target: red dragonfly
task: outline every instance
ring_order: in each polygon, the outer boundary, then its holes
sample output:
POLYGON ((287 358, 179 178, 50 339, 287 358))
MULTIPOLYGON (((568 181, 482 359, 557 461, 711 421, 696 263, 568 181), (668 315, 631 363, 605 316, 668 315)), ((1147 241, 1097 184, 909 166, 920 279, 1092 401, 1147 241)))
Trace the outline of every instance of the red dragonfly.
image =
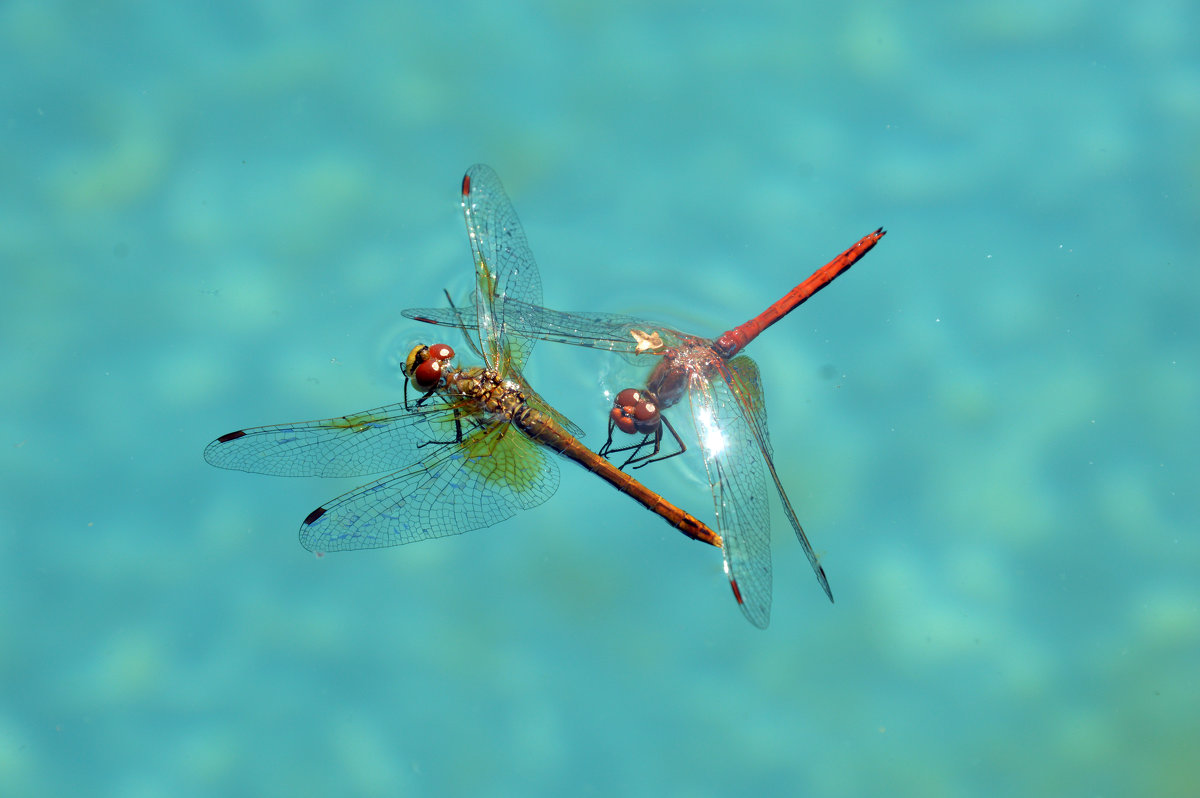
MULTIPOLYGON (((825 594, 833 600, 827 577, 790 503, 775 468, 767 428, 765 400, 757 366, 750 357, 737 354, 758 335, 831 282, 871 250, 886 233, 881 227, 858 241, 757 316, 714 339, 701 338, 634 317, 615 314, 555 311, 543 308, 523 308, 514 331, 517 335, 624 353, 633 363, 646 363, 645 358, 659 357, 643 389, 626 388, 617 394, 609 421, 609 437, 601 455, 633 450, 622 466, 637 466, 682 453, 687 448, 662 411, 678 403, 686 392, 702 449, 724 547, 725 563, 733 592, 748 620, 762 628, 769 623, 772 586, 769 519, 763 471, 769 474, 790 523, 825 594), (628 446, 613 447, 613 430, 642 435, 641 441, 628 446), (676 441, 676 452, 664 455, 660 451, 664 425, 676 441)), ((453 309, 411 309, 403 312, 406 317, 434 324, 462 326, 462 320, 453 309)))
POLYGON ((495 173, 479 164, 468 171, 462 182, 462 203, 475 266, 476 300, 468 344, 486 366, 465 368, 453 366, 454 350, 444 344, 414 346, 405 363, 405 402, 336 418, 239 430, 217 438, 204 450, 205 459, 214 466, 270 475, 340 477, 390 473, 313 510, 303 521, 299 535, 303 547, 318 552, 386 547, 488 527, 548 500, 558 486, 558 470, 551 451, 572 459, 656 513, 689 537, 719 547, 723 542, 715 532, 579 443, 579 429, 549 406, 525 381, 520 370, 533 345, 533 339, 514 337, 510 332, 530 325, 522 315, 541 302, 541 281, 520 225, 495 173), (421 395, 409 403, 409 384, 421 395))

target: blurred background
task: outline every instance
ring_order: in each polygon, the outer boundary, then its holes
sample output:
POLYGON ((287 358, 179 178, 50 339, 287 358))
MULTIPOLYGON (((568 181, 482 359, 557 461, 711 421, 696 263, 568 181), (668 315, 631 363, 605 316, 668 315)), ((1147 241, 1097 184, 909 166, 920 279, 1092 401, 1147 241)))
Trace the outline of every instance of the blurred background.
MULTIPOLYGON (((1200 16, 1192 3, 570 3, 566 2, 93 4, 15 0, 0 5, 0 332, 3 387, 0 546, 0 794, 9 795, 806 795, 1189 795, 1200 778, 1195 755, 1200 636, 1197 422, 1200 285, 1192 240, 1200 203, 1200 58, 1193 38, 1200 16), (459 206, 460 175, 475 161, 495 167, 524 222, 551 308, 638 313, 708 337, 747 319, 877 225, 890 233, 859 265, 751 345, 766 387, 777 469, 828 573, 838 603, 826 602, 776 504, 773 624, 755 630, 733 603, 717 552, 692 542, 566 460, 556 497, 493 528, 408 547, 314 557, 295 541, 301 519, 356 481, 270 478, 210 468, 200 454, 212 437, 242 427, 346 414, 400 400, 396 355, 432 333, 399 313, 469 289, 470 258, 459 206)), ((541 343, 526 368, 532 385, 602 444, 607 399, 637 371, 612 356, 541 343)), ((647 484, 712 523, 712 504, 698 456, 638 471, 647 484)))

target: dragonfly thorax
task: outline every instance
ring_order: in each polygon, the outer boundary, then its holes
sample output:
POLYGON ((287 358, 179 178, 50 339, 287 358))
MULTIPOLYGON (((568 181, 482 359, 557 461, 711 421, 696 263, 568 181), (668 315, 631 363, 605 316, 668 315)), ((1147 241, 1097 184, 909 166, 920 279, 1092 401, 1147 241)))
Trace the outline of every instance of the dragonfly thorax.
POLYGON ((496 370, 488 368, 467 368, 469 369, 448 370, 445 376, 447 389, 455 394, 468 400, 482 412, 505 421, 519 421, 528 413, 533 411, 528 404, 528 397, 518 382, 501 376, 496 370))
POLYGON ((647 378, 646 391, 654 396, 660 408, 670 408, 681 400, 687 390, 689 377, 688 363, 682 359, 680 351, 675 349, 668 349, 647 378))

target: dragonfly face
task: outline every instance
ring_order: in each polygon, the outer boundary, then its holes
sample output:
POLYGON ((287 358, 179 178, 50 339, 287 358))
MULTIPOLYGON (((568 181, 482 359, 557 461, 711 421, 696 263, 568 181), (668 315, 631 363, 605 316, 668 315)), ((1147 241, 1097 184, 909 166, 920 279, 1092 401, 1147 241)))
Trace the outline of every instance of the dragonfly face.
POLYGON ((454 358, 455 352, 449 345, 437 344, 432 346, 418 345, 411 350, 406 359, 405 371, 412 385, 422 393, 427 394, 437 389, 443 378, 443 368, 454 358))
POLYGON ((610 420, 613 426, 627 434, 652 435, 660 429, 661 419, 657 399, 652 392, 626 388, 619 392, 614 400, 614 406, 610 411, 610 420))

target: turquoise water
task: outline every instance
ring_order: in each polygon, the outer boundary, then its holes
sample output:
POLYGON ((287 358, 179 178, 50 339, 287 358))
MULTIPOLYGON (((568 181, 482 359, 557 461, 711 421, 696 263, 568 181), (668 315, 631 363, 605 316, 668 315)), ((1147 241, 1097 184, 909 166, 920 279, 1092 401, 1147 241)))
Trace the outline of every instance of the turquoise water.
MULTIPOLYGON (((724 4, 354 4, 315 14, 285 3, 85 5, 31 1, 0 6, 0 246, 4 397, 0 529, 0 795, 1059 795, 1185 795, 1197 781, 1196 678, 1200 665, 1197 421, 1200 284, 1191 237, 1200 204, 1200 59, 1192 4, 724 4), (430 332, 398 314, 468 286, 470 260, 458 204, 463 169, 489 162, 505 182, 540 263, 548 306, 644 314, 708 336, 745 319, 877 225, 890 233, 860 264, 750 347, 764 374, 777 467, 828 573, 838 603, 827 603, 774 505, 775 601, 769 630, 751 628, 733 602, 716 552, 690 541, 565 460, 559 491, 547 504, 487 530, 401 548, 313 557, 295 541, 301 519, 355 480, 281 479, 211 469, 199 453, 214 436, 241 427, 350 413, 400 398, 394 355, 430 332)), ((608 356, 540 343, 526 372, 533 385, 601 445, 605 398, 632 368, 608 356)), ((711 522, 711 501, 696 459, 639 471, 649 485, 711 522)))

